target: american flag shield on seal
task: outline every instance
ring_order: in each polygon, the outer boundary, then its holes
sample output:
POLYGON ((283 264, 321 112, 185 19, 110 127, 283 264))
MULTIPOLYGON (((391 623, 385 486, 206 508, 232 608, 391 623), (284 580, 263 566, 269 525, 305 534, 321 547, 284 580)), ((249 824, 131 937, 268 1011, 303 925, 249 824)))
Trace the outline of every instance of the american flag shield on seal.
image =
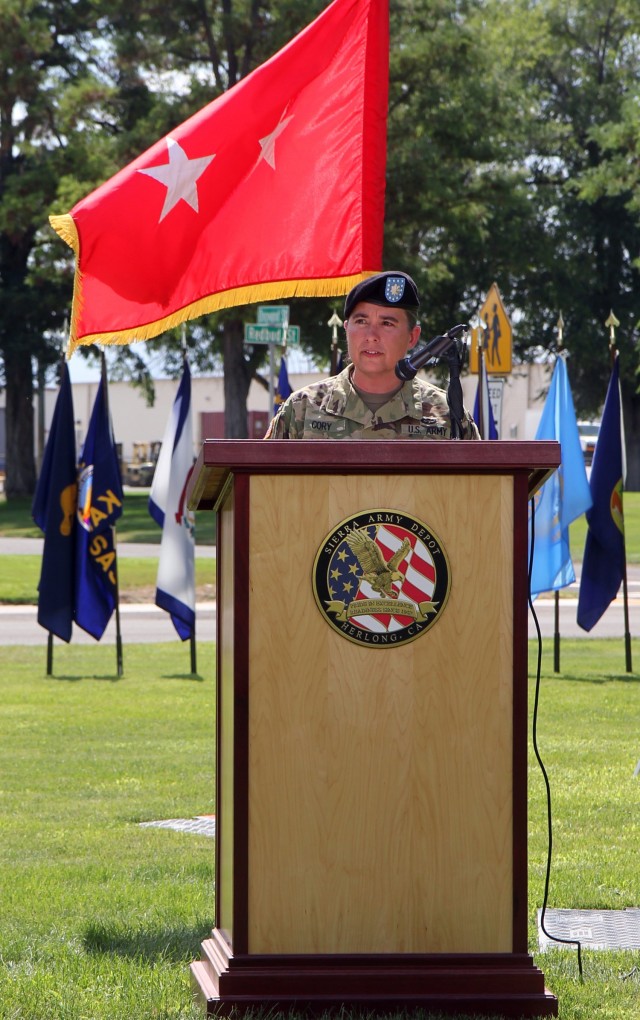
POLYGON ((375 509, 344 519, 325 539, 316 557, 314 568, 314 594, 318 607, 332 627, 345 637, 357 643, 373 647, 389 647, 416 638, 431 627, 446 604, 450 587, 450 571, 445 551, 432 529, 422 521, 392 509, 375 509))

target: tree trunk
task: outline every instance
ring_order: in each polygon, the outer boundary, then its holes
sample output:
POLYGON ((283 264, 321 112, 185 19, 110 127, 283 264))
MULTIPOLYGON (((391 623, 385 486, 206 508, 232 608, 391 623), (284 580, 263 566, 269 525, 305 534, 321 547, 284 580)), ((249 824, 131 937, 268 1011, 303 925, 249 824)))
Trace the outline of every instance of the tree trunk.
POLYGON ((225 438, 242 439, 248 438, 247 399, 252 376, 252 368, 246 358, 243 343, 244 329, 242 320, 235 318, 224 323, 223 344, 225 438))
POLYGON ((6 475, 5 492, 8 500, 19 498, 31 497, 35 489, 35 481, 33 387, 31 355, 28 350, 20 351, 13 349, 4 351, 4 361, 6 384, 6 475))

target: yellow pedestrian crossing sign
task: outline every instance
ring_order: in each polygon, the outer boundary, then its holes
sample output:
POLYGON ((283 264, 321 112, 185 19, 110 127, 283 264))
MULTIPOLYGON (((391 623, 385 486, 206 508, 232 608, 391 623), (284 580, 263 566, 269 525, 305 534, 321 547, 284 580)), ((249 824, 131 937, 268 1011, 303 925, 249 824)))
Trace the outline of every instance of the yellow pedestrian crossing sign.
POLYGON ((479 314, 480 324, 475 325, 471 332, 471 341, 469 363, 470 372, 479 373, 479 348, 483 350, 485 366, 488 374, 503 375, 512 372, 512 329, 510 320, 504 308, 497 284, 493 282, 479 314))

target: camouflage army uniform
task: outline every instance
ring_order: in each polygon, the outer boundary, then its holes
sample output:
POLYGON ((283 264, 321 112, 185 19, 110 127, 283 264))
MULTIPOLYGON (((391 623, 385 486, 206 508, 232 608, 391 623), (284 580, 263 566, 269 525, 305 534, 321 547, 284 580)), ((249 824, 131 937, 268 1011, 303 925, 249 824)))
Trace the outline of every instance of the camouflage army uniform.
MULTIPOLYGON (((362 440, 417 439, 438 440, 451 438, 450 418, 445 391, 418 378, 404 383, 401 389, 385 404, 374 413, 367 407, 351 383, 351 366, 338 375, 296 391, 284 403, 270 424, 264 439, 349 439, 362 440)), ((463 439, 480 439, 477 427, 466 411, 463 439)))

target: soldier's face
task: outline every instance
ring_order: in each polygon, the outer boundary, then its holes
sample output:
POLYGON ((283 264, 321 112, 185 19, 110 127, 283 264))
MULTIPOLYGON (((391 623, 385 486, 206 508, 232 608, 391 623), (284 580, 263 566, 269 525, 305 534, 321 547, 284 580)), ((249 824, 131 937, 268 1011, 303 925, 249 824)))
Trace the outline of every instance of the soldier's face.
POLYGON ((395 374, 395 366, 417 342, 420 334, 420 326, 410 327, 405 309, 388 307, 361 301, 355 306, 345 324, 349 356, 354 366, 353 383, 366 392, 386 393, 399 387, 399 381, 395 374))

